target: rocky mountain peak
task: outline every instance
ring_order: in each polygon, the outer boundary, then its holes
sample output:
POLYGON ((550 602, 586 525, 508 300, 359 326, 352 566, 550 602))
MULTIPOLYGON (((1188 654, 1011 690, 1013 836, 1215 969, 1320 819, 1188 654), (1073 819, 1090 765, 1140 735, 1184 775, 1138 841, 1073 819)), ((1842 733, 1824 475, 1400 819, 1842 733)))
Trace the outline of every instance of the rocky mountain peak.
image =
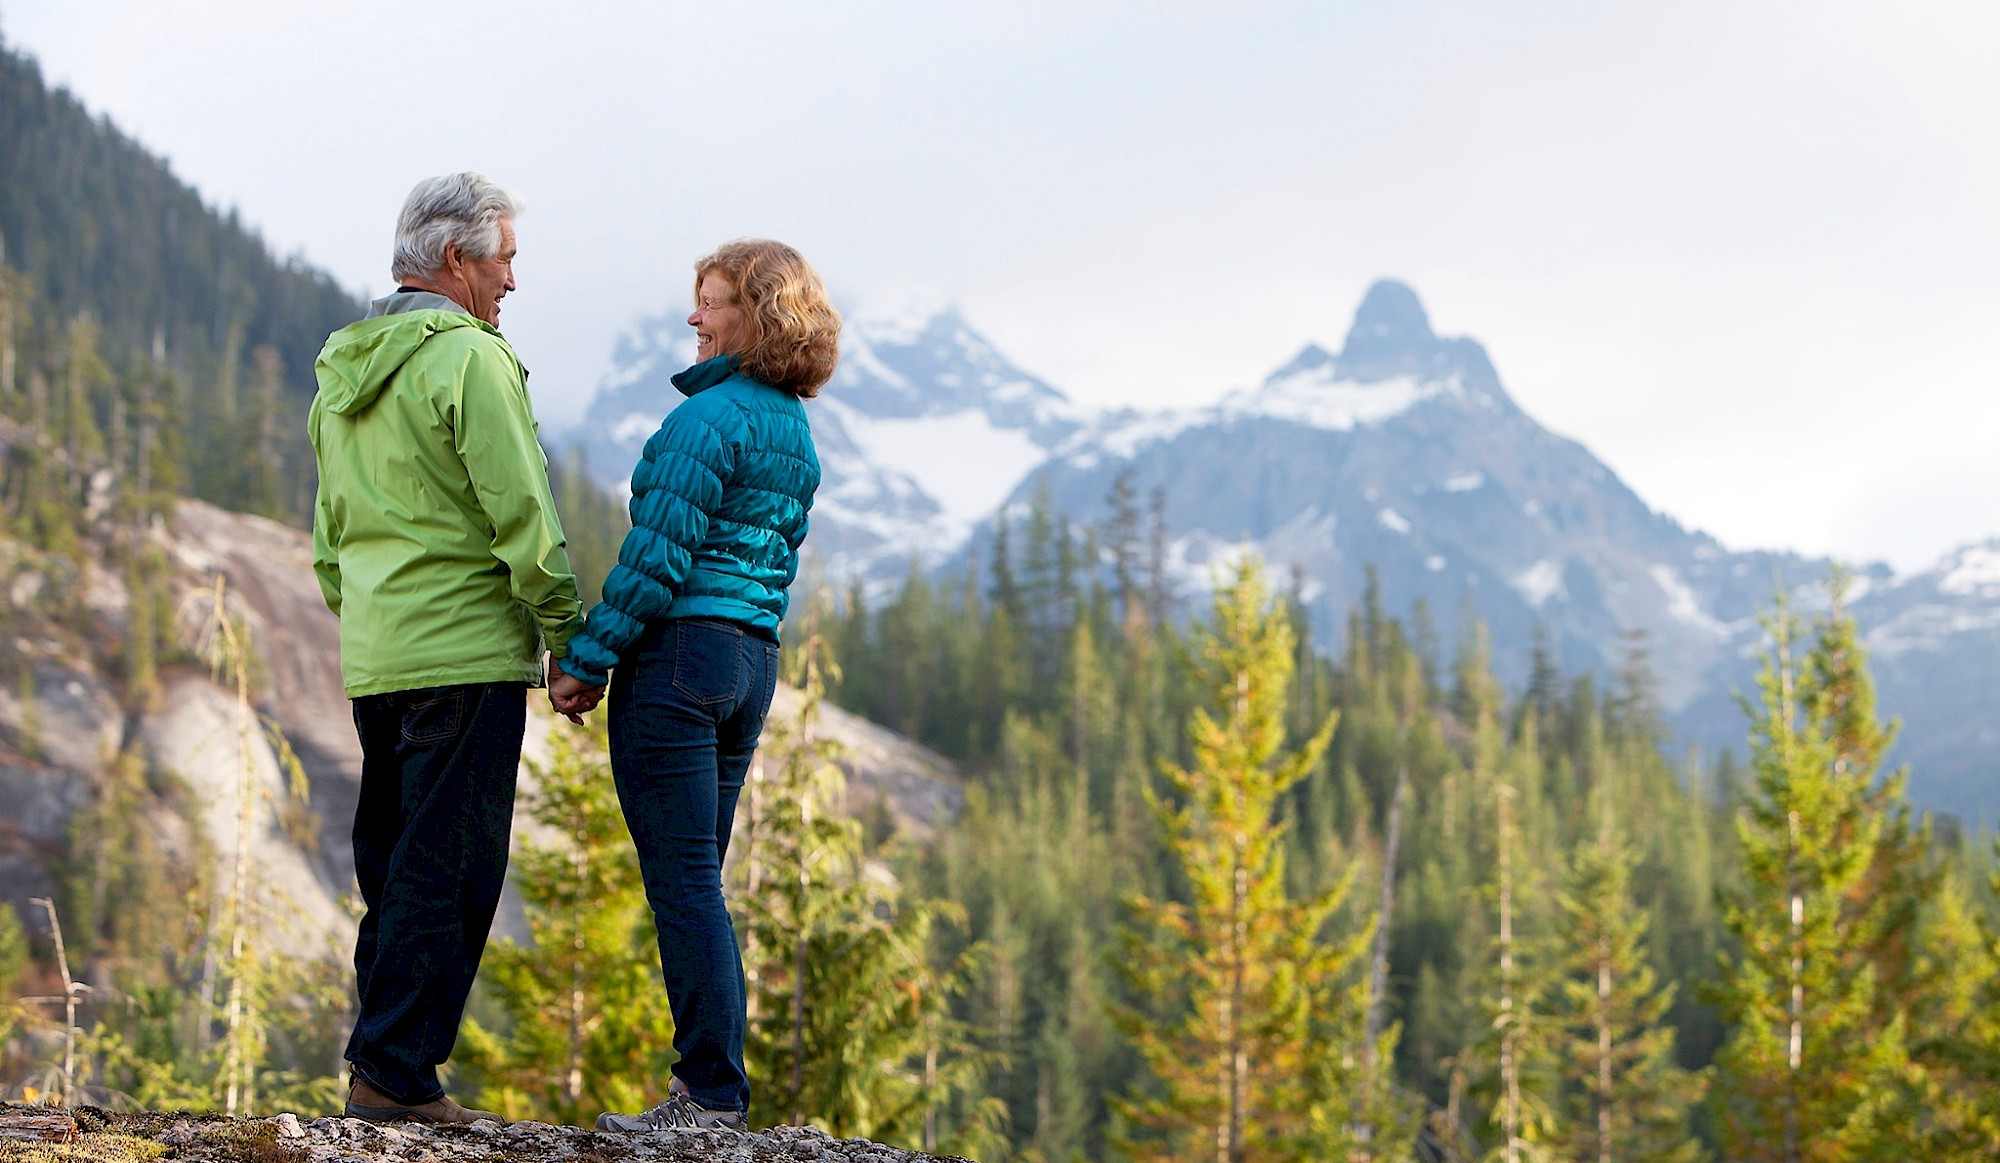
POLYGON ((1389 279, 1380 279, 1366 291, 1346 338, 1341 355, 1342 362, 1367 362, 1393 356, 1428 352, 1438 341, 1419 298, 1408 285, 1389 279))
MULTIPOLYGON (((1406 376, 1432 383, 1456 380, 1460 388, 1459 398, 1511 412, 1513 407, 1485 350, 1472 338, 1447 338, 1437 335, 1417 294, 1406 284, 1387 278, 1375 281, 1365 293, 1338 356, 1328 357, 1331 378, 1369 385, 1406 376)), ((1308 359, 1314 349, 1307 349, 1295 361, 1308 359)))
POLYGON ((1271 373, 1268 379, 1273 380, 1284 379, 1305 373, 1316 372, 1337 364, 1337 357, 1319 345, 1309 343, 1289 361, 1271 373))

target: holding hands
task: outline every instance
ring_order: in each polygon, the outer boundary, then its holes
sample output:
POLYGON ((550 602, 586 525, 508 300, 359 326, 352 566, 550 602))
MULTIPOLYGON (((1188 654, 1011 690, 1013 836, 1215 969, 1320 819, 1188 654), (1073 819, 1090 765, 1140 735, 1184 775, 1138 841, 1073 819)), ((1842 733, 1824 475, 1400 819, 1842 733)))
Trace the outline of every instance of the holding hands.
POLYGON ((595 709, 603 697, 607 687, 587 683, 569 674, 558 666, 552 655, 548 661, 548 693, 552 708, 576 725, 584 725, 583 715, 595 709))

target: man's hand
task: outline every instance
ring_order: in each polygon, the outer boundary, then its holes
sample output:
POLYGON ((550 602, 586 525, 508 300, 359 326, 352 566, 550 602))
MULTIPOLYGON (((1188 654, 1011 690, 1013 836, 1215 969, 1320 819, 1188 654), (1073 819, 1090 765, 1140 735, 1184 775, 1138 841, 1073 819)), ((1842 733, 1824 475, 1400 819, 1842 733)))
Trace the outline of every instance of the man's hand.
POLYGON ((582 716, 595 708, 601 700, 606 688, 600 685, 592 685, 570 675, 559 667, 552 655, 548 664, 548 690, 552 709, 580 727, 584 722, 582 716))

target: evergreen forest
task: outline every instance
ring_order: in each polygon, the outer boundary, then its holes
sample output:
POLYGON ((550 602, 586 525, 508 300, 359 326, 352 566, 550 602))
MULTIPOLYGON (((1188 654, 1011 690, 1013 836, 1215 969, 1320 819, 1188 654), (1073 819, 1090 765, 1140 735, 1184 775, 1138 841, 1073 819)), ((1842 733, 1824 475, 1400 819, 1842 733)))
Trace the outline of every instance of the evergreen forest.
MULTIPOLYGON (((1522 689, 1503 690, 1483 634, 1441 642, 1426 608, 1399 609, 1374 588, 1338 628, 1310 624, 1296 578, 1238 561, 1198 594, 1175 591, 1157 510, 1121 484, 1103 526, 1075 527, 1042 503, 1003 519, 981 559, 884 588, 800 587, 786 634, 785 674, 800 698, 775 720, 743 803, 728 876, 749 987, 753 1118, 987 1160, 1813 1161, 2000 1159, 2000 872, 1992 843, 1910 807, 1838 574, 1808 615, 1774 592, 1761 678, 1745 696, 1741 753, 1682 752, 1664 730, 1642 637, 1612 675, 1564 673, 1542 648, 1522 689), (848 788, 829 702, 949 756, 963 777, 964 810, 921 841, 848 788)), ((195 614, 169 607, 159 530, 178 499, 192 496, 303 527, 313 484, 302 430, 314 351, 361 306, 323 275, 277 259, 231 215, 217 214, 150 156, 0 48, 0 544, 49 581, 1 610, 0 673, 33 706, 28 639, 48 630, 111 677, 127 707, 156 703, 163 668, 205 668, 248 710, 265 676, 223 593, 195 614), (123 635, 106 639, 81 594, 98 568, 119 576, 131 601, 123 635)), ((265 939, 242 857, 221 877, 180 788, 128 742, 110 756, 55 853, 50 896, 0 913, 0 1078, 9 1099, 319 1115, 336 1107, 350 987, 342 949, 302 953, 265 939)), ((572 1122, 662 1098, 673 1033, 637 867, 613 791, 601 719, 558 731, 517 811, 528 822, 514 865, 529 938, 492 942, 452 1067, 453 1089, 512 1117, 572 1122)), ((615 560, 624 515, 568 454, 550 466, 586 591, 615 560)), ((33 767, 48 744, 22 719, 0 761, 33 767)))

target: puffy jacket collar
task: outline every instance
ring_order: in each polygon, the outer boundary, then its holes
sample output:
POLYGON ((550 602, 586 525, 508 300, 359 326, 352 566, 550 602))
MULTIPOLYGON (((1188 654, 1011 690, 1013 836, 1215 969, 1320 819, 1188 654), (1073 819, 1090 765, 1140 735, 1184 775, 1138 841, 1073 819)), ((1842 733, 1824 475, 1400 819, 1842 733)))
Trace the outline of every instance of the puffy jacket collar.
POLYGON ((431 335, 471 326, 497 334, 497 330, 441 297, 424 293, 392 295, 371 305, 371 316, 343 328, 330 336, 315 365, 321 406, 335 414, 352 415, 363 411, 378 398, 389 381, 431 335), (406 306, 396 300, 433 300, 448 305, 443 308, 427 302, 412 302, 406 306))
POLYGON ((682 394, 689 397, 720 383, 736 372, 739 358, 733 354, 724 354, 696 364, 671 377, 671 381, 682 394))

